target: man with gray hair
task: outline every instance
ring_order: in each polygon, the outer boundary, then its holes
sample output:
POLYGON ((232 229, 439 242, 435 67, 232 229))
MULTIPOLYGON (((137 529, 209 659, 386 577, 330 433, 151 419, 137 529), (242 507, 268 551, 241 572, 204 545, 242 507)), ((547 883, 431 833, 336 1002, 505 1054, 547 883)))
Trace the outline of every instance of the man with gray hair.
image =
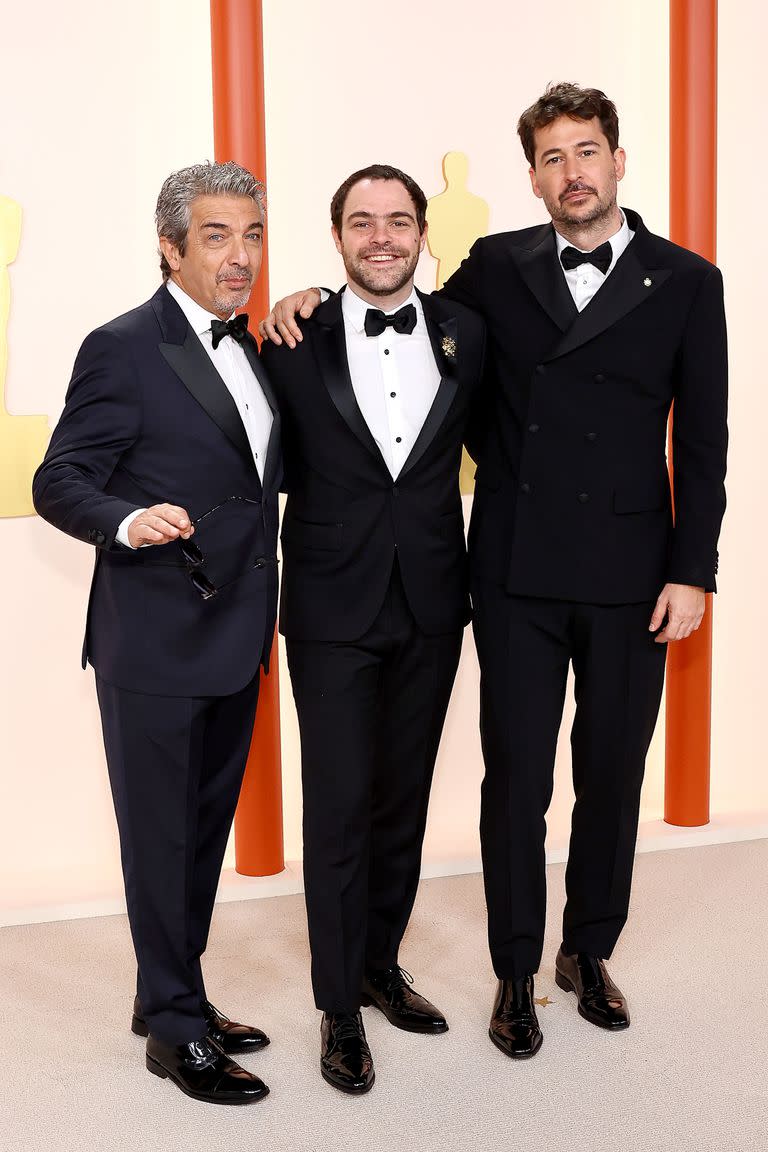
POLYGON ((232 1053, 256 1051, 270 1043, 262 1030, 228 1020, 208 1000, 201 969, 221 865, 246 763, 258 694, 260 667, 267 667, 276 614, 277 495, 282 472, 277 408, 244 317, 234 312, 246 304, 261 265, 264 218, 263 186, 248 171, 231 163, 196 165, 170 175, 160 192, 156 214, 163 284, 149 301, 91 333, 80 348, 60 421, 32 486, 39 515, 97 550, 83 653, 94 669, 107 759, 119 830, 128 913, 139 969, 132 1030, 147 1037, 146 1067, 197 1100, 238 1105, 265 1097, 267 1085, 231 1060, 232 1053))

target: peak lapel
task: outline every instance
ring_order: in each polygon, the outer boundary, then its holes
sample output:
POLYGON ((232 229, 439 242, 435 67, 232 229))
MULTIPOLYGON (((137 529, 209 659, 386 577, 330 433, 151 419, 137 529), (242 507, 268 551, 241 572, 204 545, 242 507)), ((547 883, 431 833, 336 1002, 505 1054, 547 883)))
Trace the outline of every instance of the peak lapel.
POLYGON ((587 306, 577 316, 570 328, 545 359, 551 360, 568 353, 597 336, 651 297, 671 275, 671 269, 648 267, 644 258, 644 231, 637 233, 620 258, 613 270, 587 306))
POLYGON ((563 332, 569 329, 578 313, 558 260, 554 230, 551 225, 545 225, 537 235, 530 249, 515 249, 519 270, 526 284, 539 303, 563 332))
POLYGON ((410 453, 398 475, 398 480, 408 472, 421 458, 433 440, 446 417, 455 398, 458 386, 457 374, 457 363, 461 350, 458 344, 458 324, 456 318, 442 314, 442 305, 434 298, 417 292, 423 308, 426 324, 436 363, 441 374, 437 392, 423 425, 410 453))
POLYGON ((253 465, 253 456, 245 429, 234 401, 230 393, 192 328, 187 324, 184 344, 160 343, 159 351, 190 393, 249 463, 253 465))
POLYGON ((280 466, 281 456, 280 436, 281 432, 280 414, 277 399, 268 377, 265 367, 261 361, 255 339, 248 333, 242 346, 249 364, 271 410, 273 418, 265 457, 262 485, 265 494, 270 494, 280 466))
POLYGON ((344 323, 341 305, 342 293, 338 292, 316 310, 316 323, 311 329, 316 352, 321 369, 323 381, 335 406, 350 429, 360 442, 370 451, 386 469, 386 464, 357 403, 349 370, 344 329, 344 323))
POLYGON ((269 380, 268 375, 260 358, 257 343, 249 333, 243 342, 242 347, 250 366, 260 385, 268 404, 274 413, 278 410, 277 398, 269 380))

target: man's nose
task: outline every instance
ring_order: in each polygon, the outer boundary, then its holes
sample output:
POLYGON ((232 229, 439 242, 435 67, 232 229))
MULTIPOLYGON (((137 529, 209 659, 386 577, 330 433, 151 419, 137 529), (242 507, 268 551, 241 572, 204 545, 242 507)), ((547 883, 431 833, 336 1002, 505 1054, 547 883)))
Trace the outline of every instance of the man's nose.
POLYGON ((388 242, 389 236, 386 222, 381 220, 374 222, 373 241, 378 244, 385 244, 388 242))
POLYGON ((229 262, 240 267, 246 267, 250 264, 250 259, 248 251, 244 241, 241 237, 233 237, 230 248, 229 255, 229 262))
POLYGON ((566 156, 564 168, 564 177, 568 183, 575 182, 581 178, 581 170, 578 156, 566 156))

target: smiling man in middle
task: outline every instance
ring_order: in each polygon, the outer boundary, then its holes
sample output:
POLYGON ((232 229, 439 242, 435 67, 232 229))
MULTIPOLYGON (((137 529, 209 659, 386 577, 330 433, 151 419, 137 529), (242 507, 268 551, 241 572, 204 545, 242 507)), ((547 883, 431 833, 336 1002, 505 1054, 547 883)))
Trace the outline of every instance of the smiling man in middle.
POLYGON ((367 1092, 375 1073, 360 1014, 361 1005, 376 1005, 393 1025, 411 1032, 442 1033, 449 1027, 441 1012, 413 989, 398 952, 416 894, 432 773, 470 609, 463 521, 458 474, 471 401, 481 378, 484 342, 483 322, 464 306, 418 293, 412 279, 426 240, 426 197, 410 176, 390 166, 374 165, 349 176, 331 202, 332 234, 346 270, 347 285, 302 324, 303 338, 296 351, 266 343, 262 354, 281 406, 288 498, 282 533, 284 568, 280 616, 301 732, 304 803, 304 867, 315 1001, 321 1012, 321 1073, 330 1084, 349 1093, 367 1092))

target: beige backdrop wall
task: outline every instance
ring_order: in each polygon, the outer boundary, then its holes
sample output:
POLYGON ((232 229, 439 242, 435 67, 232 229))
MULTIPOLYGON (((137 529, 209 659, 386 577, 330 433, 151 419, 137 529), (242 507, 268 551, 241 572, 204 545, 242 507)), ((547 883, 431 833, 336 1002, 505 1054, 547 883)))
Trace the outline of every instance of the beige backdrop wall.
MULTIPOLYGON (((492 232, 544 219, 531 191, 514 129, 517 116, 549 80, 567 78, 604 87, 618 103, 629 165, 621 200, 639 210, 652 230, 667 232, 668 29, 666 0, 635 3, 595 0, 588 27, 565 0, 551 0, 544 19, 497 0, 476 0, 469 19, 465 3, 391 1, 386 8, 353 0, 265 2, 269 231, 273 297, 310 282, 339 283, 339 263, 328 234, 328 201, 342 177, 373 160, 394 163, 411 172, 431 196, 442 190, 440 159, 450 149, 469 154, 471 189, 490 203, 492 232)), ((208 0, 137 0, 128 8, 75 0, 63 8, 50 1, 33 28, 21 5, 5 12, 0 61, 0 107, 16 112, 3 118, 0 193, 21 202, 25 212, 21 252, 13 268, 7 405, 14 412, 60 412, 74 353, 85 332, 147 297, 158 283, 151 214, 159 185, 169 170, 212 155, 208 0)), ((0 885, 10 918, 38 905, 70 910, 120 891, 117 849, 91 672, 80 673, 78 661, 92 554, 35 519, 1 520, 2 586, 0 885)), ((734 367, 733 438, 729 513, 721 551, 721 593, 717 603, 712 807, 722 827, 757 825, 768 808, 761 705, 767 690, 758 582, 766 565, 765 546, 757 536, 766 463, 757 441, 768 407, 760 375, 758 272, 745 242, 744 159, 749 154, 749 188, 767 186, 764 152, 755 161, 749 123, 741 113, 745 85, 758 85, 757 26, 764 19, 756 0, 740 0, 721 8, 721 102, 720 257, 726 276, 734 367)), ((436 775, 425 856, 430 869, 475 864, 481 767, 477 729, 477 667, 469 630, 436 775)), ((282 667, 286 856, 301 856, 298 742, 287 671, 282 667)), ((556 792, 550 815, 550 847, 566 842, 571 793, 568 777, 567 715, 558 759, 556 792)), ((657 731, 644 790, 643 820, 657 821, 663 809, 663 747, 657 731)), ((417 281, 425 290, 434 286, 435 261, 424 256, 417 281)))

